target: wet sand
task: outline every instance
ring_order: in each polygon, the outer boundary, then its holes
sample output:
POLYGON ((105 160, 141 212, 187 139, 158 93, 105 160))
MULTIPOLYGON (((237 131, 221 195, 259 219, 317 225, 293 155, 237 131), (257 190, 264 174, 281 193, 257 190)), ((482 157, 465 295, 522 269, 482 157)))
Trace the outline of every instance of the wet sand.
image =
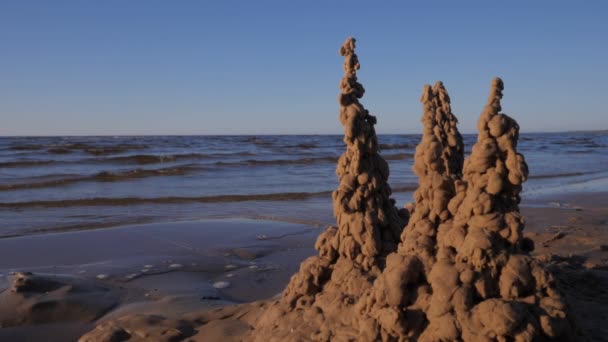
MULTIPOLYGON (((270 299, 281 292, 304 258, 315 253, 312 246, 321 229, 305 225, 277 222, 235 219, 127 226, 112 229, 0 239, 0 322, 0 340, 23 341, 40 339, 61 341, 74 340, 97 324, 138 314, 157 315, 172 319, 180 319, 179 323, 144 319, 137 322, 140 330, 174 329, 178 336, 209 339, 220 336, 237 339, 248 330, 263 302, 244 304, 253 301, 270 299), (32 272, 16 293, 11 281, 11 272, 32 272)), ((580 193, 525 200, 522 209, 526 222, 525 234, 536 242, 533 256, 547 263, 558 279, 560 288, 565 294, 578 337, 582 340, 601 340, 608 335, 608 329, 604 323, 608 318, 608 193, 580 193)), ((134 324, 132 319, 125 325, 134 324)))
POLYGON ((0 340, 37 340, 39 336, 53 336, 58 341, 73 340, 93 327, 92 322, 131 313, 158 313, 177 315, 206 308, 273 297, 280 292, 303 259, 313 253, 313 243, 320 230, 311 226, 269 221, 235 219, 127 226, 111 229, 0 239, 0 325, 0 340), (37 277, 42 281, 55 281, 67 286, 38 286, 36 279, 31 279, 32 287, 20 294, 10 288, 16 272, 33 272, 25 278, 37 277), (99 303, 90 303, 101 294, 106 297, 99 303))
POLYGON ((597 193, 577 193, 560 196, 546 197, 534 201, 535 204, 546 203, 550 208, 528 207, 521 208, 526 220, 526 235, 534 240, 536 247, 532 255, 545 262, 558 280, 559 288, 565 295, 571 317, 574 322, 575 333, 580 341, 607 341, 608 327, 605 323, 608 319, 608 193, 599 192, 597 193))

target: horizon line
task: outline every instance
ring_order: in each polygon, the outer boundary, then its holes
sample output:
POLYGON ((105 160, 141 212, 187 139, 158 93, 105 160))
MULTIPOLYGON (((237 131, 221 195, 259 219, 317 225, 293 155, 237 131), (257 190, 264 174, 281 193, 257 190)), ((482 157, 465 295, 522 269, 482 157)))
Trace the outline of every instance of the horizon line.
MULTIPOLYGON (((245 133, 241 134, 237 133, 219 133, 173 134, 151 133, 149 134, 66 134, 62 135, 58 134, 40 135, 24 135, 0 134, 0 138, 42 138, 65 137, 143 137, 166 136, 241 136, 326 136, 343 135, 343 133, 245 133)), ((535 134, 558 133, 608 133, 608 129, 599 129, 595 130, 587 130, 545 131, 532 131, 520 132, 520 134, 535 134)), ((420 135, 423 133, 377 133, 377 135, 420 135)), ((461 134, 468 135, 473 135, 479 132, 461 132, 461 134)))

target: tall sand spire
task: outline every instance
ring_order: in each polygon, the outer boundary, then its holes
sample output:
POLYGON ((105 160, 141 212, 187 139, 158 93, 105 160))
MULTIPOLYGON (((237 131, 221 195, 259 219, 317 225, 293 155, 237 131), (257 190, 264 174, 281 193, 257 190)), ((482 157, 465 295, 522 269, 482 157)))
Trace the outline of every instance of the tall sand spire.
POLYGON ((341 92, 338 98, 340 109, 339 118, 344 127, 344 139, 346 150, 339 159, 336 172, 340 183, 338 189, 333 192, 333 203, 337 226, 329 228, 318 237, 315 247, 320 253, 305 260, 301 265, 299 272, 292 277, 281 299, 272 305, 256 324, 254 334, 255 340, 288 339, 294 336, 310 336, 316 340, 329 340, 338 336, 343 339, 360 339, 359 316, 354 314, 354 305, 366 290, 370 289, 375 278, 380 274, 386 255, 396 250, 402 229, 407 221, 407 211, 396 209, 394 200, 390 198, 391 190, 387 182, 389 175, 388 163, 378 154, 378 143, 374 127, 376 120, 359 101, 365 91, 362 85, 358 83, 356 74, 360 66, 355 50, 355 38, 349 37, 338 51, 344 58, 344 76, 340 83, 341 92))
POLYGON ((357 101, 365 94, 361 84, 357 82, 356 72, 360 67, 357 55, 355 53, 355 39, 351 37, 347 39, 340 49, 340 53, 344 58, 344 76, 340 84, 341 92, 338 99, 340 104, 340 120, 344 127, 346 150, 338 161, 337 172, 340 182, 338 189, 333 193, 334 205, 334 212, 339 228, 338 232, 339 246, 337 252, 342 256, 353 260, 367 269, 373 266, 377 256, 395 250, 405 219, 399 216, 393 200, 390 199, 391 190, 387 182, 389 174, 388 163, 378 154, 378 144, 374 126, 377 120, 357 101))
POLYGON ((447 174, 452 177, 459 177, 462 173, 464 158, 464 145, 462 137, 457 127, 458 121, 455 115, 452 113, 450 96, 444 86, 443 82, 437 81, 433 87, 434 100, 436 108, 434 134, 442 142, 444 147, 442 153, 441 159, 444 161, 447 174))
POLYGON ((463 149, 462 138, 457 128, 457 118, 451 113, 450 99, 442 83, 438 81, 434 87, 425 84, 421 97, 423 132, 421 140, 416 149, 413 169, 419 179, 419 185, 414 194, 415 205, 407 226, 402 234, 398 252, 390 254, 386 261, 386 267, 359 304, 362 313, 369 318, 368 329, 371 333, 371 339, 392 340, 390 339, 404 340, 415 339, 423 330, 427 323, 425 312, 428 307, 431 290, 426 278, 435 260, 437 231, 440 227, 451 224, 452 215, 448 208, 449 201, 454 197, 456 184, 463 185, 459 178, 462 173, 463 149))
POLYGON ((452 215, 448 208, 449 201, 455 196, 455 188, 464 186, 460 180, 464 156, 464 150, 462 138, 457 127, 457 120, 451 110, 450 99, 443 83, 439 81, 431 88, 428 84, 424 87, 421 102, 423 106, 423 115, 421 120, 423 124, 423 132, 421 142, 417 145, 413 169, 419 180, 419 185, 414 194, 415 206, 407 227, 402 234, 399 249, 400 253, 415 255, 423 261, 427 272, 434 260, 437 230, 440 224, 445 224, 451 220, 452 215))

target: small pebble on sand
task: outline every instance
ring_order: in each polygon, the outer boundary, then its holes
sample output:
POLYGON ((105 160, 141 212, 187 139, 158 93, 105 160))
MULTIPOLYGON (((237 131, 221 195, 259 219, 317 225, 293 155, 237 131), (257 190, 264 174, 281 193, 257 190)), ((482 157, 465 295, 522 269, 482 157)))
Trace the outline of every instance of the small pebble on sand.
POLYGON ((234 276, 234 274, 230 273, 229 273, 225 275, 227 276, 225 277, 230 278, 234 276))
POLYGON ((213 287, 217 289, 222 289, 226 288, 230 286, 230 283, 225 281, 218 281, 213 284, 213 287))
POLYGON ((108 278, 108 275, 106 274, 99 274, 95 277, 99 279, 104 279, 108 278))
POLYGON ((234 269, 238 268, 236 267, 238 266, 231 264, 227 264, 229 265, 225 265, 225 269, 229 270, 234 269))
POLYGON ((142 267, 147 268, 153 268, 154 266, 155 265, 147 264, 142 267))
POLYGON ((252 269, 257 269, 260 267, 257 265, 251 265, 247 268, 254 270, 252 269))
POLYGON ((180 268, 184 266, 181 264, 175 263, 170 265, 169 264, 169 268, 180 268))

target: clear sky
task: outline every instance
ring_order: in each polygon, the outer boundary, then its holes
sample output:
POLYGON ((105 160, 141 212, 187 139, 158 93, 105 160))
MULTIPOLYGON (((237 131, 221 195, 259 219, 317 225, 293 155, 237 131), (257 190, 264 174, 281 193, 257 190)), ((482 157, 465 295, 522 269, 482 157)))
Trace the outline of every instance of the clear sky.
POLYGON ((608 129, 607 101, 608 83, 608 1, 527 1, 523 2, 421 1, 409 3, 405 1, 162 1, 55 1, 1 0, 0 5, 0 135, 179 134, 256 134, 341 133, 336 99, 343 66, 337 49, 349 34, 357 38, 361 65, 359 79, 367 91, 362 102, 378 119, 378 133, 419 133, 421 110, 419 98, 423 84, 443 80, 451 96, 454 113, 459 117, 461 131, 472 132, 487 97, 491 77, 500 76, 505 82, 504 112, 517 119, 523 131, 544 131, 608 129))

